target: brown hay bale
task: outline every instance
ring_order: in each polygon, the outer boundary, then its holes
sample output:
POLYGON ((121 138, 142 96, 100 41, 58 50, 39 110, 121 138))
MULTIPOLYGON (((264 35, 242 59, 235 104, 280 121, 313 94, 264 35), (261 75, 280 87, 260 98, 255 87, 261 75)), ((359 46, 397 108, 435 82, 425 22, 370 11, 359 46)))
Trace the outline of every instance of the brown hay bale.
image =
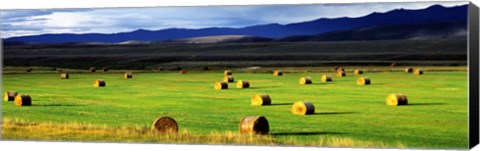
POLYGON ((163 134, 169 134, 174 133, 174 134, 178 132, 178 125, 176 121, 173 118, 165 116, 160 118, 159 118, 154 121, 152 125, 152 129, 163 134))
POLYGON ((249 88, 250 86, 249 82, 245 80, 239 80, 236 85, 237 88, 249 88))
POLYGON ((225 82, 230 83, 234 82, 234 80, 233 76, 225 76, 223 80, 225 82))
POLYGON ((96 68, 94 67, 92 67, 89 69, 91 73, 92 73, 96 72, 96 68))
POLYGON ((104 67, 102 68, 103 72, 108 72, 108 68, 106 67, 104 67))
POLYGON ((258 106, 267 105, 271 105, 271 99, 269 95, 265 94, 259 94, 252 96, 251 103, 251 105, 258 106))
POLYGON ((4 101, 14 101, 15 97, 19 94, 17 92, 13 91, 8 91, 4 93, 4 101))
POLYGON ((329 82, 333 81, 333 78, 329 75, 324 75, 321 77, 321 81, 324 82, 329 82))
POLYGON ((413 73, 416 75, 422 75, 423 74, 423 70, 419 69, 415 69, 413 73))
POLYGON ((62 73, 61 75, 61 79, 69 79, 69 74, 67 73, 62 73))
POLYGON ((29 68, 25 71, 28 72, 30 72, 34 69, 30 68, 29 68))
POLYGON ((94 86, 97 87, 105 87, 106 86, 106 82, 102 79, 99 79, 94 81, 94 86))
POLYGON ((275 76, 282 76, 283 74, 282 70, 275 70, 273 74, 275 76))
POLYGON ((356 82, 358 86, 359 85, 369 85, 371 82, 369 78, 367 77, 359 77, 356 82))
POLYGON ((223 81, 218 81, 220 82, 216 82, 214 86, 215 89, 217 90, 228 89, 228 84, 227 83, 223 81))
POLYGON ((363 74, 363 70, 357 69, 355 69, 354 72, 355 75, 362 74, 363 74))
POLYGON ((267 119, 263 116, 250 116, 242 119, 240 123, 240 133, 243 134, 250 134, 250 135, 254 134, 258 134, 265 135, 269 133, 269 125, 267 119))
POLYGON ((187 74, 189 72, 187 70, 183 69, 179 71, 181 72, 179 73, 183 74, 187 74))
POLYGON ((299 81, 299 83, 303 85, 308 84, 312 84, 312 80, 311 77, 301 77, 299 81))
POLYGON ((233 74, 231 70, 225 70, 224 73, 225 76, 232 75, 233 74))
POLYGON ((389 106, 405 105, 409 104, 408 103, 407 97, 403 94, 397 93, 399 94, 391 94, 387 96, 386 100, 386 104, 389 106))
POLYGON ((337 77, 342 77, 346 76, 346 75, 345 71, 339 71, 341 70, 337 71, 337 77))
POLYGON ((291 112, 294 114, 298 115, 302 115, 313 114, 315 111, 315 109, 312 103, 307 102, 303 102, 299 101, 297 102, 295 102, 292 107, 291 112))
POLYGON ((29 95, 27 94, 23 95, 18 95, 15 97, 14 104, 17 106, 30 106, 31 104, 31 99, 29 95))
POLYGON ((412 73, 413 72, 413 68, 409 67, 407 67, 404 71, 407 73, 412 73))
POLYGON ((125 79, 129 79, 133 77, 133 73, 129 72, 128 73, 124 73, 124 77, 125 79))

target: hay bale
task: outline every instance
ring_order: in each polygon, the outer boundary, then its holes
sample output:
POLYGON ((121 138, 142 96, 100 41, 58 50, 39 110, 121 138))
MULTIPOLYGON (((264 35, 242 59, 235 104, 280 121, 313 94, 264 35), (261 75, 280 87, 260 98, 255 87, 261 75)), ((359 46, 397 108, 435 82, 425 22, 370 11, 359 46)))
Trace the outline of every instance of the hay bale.
POLYGON ((308 102, 304 102, 298 101, 299 102, 295 102, 292 107, 291 112, 294 114, 298 115, 302 115, 313 114, 315 111, 314 105, 312 103, 308 102))
POLYGON ((105 87, 106 86, 106 82, 102 79, 99 79, 94 81, 94 86, 97 87, 105 87))
POLYGON ((423 70, 421 69, 415 69, 413 73, 416 75, 422 75, 423 74, 423 70))
POLYGON ((225 76, 232 75, 233 74, 231 70, 225 70, 224 73, 225 76))
POLYGON ((275 70, 273 74, 275 76, 282 76, 283 74, 282 70, 275 70))
POLYGON ((345 71, 343 71, 339 70, 338 72, 337 70, 337 77, 342 77, 346 76, 346 75, 345 71))
POLYGON ((108 68, 106 67, 104 67, 102 68, 103 72, 108 72, 108 68))
POLYGON ((159 118, 154 121, 152 127, 152 129, 163 134, 169 134, 174 133, 174 134, 178 132, 178 125, 176 121, 173 118, 165 116, 160 118, 159 118))
POLYGON ((34 69, 30 68, 29 68, 25 71, 28 72, 30 72, 34 69))
POLYGON ((124 73, 124 78, 127 79, 131 79, 133 77, 133 73, 129 72, 128 73, 124 73))
POLYGON ((217 90, 228 89, 228 84, 227 83, 223 81, 218 81, 220 82, 216 82, 214 86, 215 89, 217 90))
POLYGON ((390 67, 395 67, 397 64, 394 62, 390 64, 390 67))
POLYGON ((19 94, 17 92, 13 91, 8 91, 4 93, 4 101, 14 101, 15 97, 19 94))
POLYGON ((263 116, 250 116, 242 119, 240 123, 240 133, 243 134, 250 134, 250 135, 254 134, 258 134, 265 135, 269 133, 269 125, 267 119, 263 116))
POLYGON ((386 100, 386 104, 389 106, 405 105, 409 104, 408 103, 407 97, 403 94, 397 93, 399 94, 391 94, 387 96, 386 100))
POLYGON ((329 82, 333 81, 333 78, 329 75, 322 75, 321 80, 323 82, 329 82))
POLYGON ((355 69, 354 72, 355 75, 362 74, 363 74, 363 70, 357 69, 355 69))
POLYGON ((359 77, 356 82, 358 86, 359 85, 367 85, 371 84, 371 82, 369 78, 367 77, 359 77))
POLYGON ((265 94, 257 94, 253 96, 252 95, 251 104, 251 105, 258 106, 267 105, 271 105, 271 99, 269 95, 265 94))
POLYGON ((181 72, 179 73, 183 74, 187 74, 189 72, 187 70, 183 69, 179 71, 181 72))
POLYGON ((413 72, 413 68, 409 67, 407 67, 404 71, 407 73, 412 73, 413 72))
POLYGON ((62 78, 60 79, 69 79, 69 74, 67 73, 62 73, 60 77, 62 78))
POLYGON ((25 95, 17 95, 14 100, 14 104, 17 106, 30 106, 31 104, 31 99, 29 95, 27 94, 23 94, 25 95))
POLYGON ((91 73, 92 73, 96 72, 96 68, 94 67, 92 67, 89 69, 91 73))
POLYGON ((303 85, 308 84, 312 84, 312 80, 311 77, 302 77, 299 79, 299 83, 303 85))
POLYGON ((230 83, 234 82, 234 80, 233 76, 225 76, 223 80, 225 82, 230 83))
POLYGON ((345 71, 345 69, 340 67, 339 67, 334 71, 338 71, 336 72, 341 71, 345 71))
POLYGON ((237 88, 249 88, 250 86, 249 82, 245 80, 239 80, 236 85, 237 88))

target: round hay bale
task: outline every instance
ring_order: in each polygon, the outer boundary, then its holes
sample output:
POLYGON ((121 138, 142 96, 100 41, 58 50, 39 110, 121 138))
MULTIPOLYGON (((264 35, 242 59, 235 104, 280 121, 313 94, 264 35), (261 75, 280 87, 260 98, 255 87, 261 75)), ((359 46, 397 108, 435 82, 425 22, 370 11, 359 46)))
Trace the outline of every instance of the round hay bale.
POLYGON ((14 101, 15 97, 19 94, 17 92, 13 91, 8 91, 4 93, 4 101, 14 101))
POLYGON ((271 99, 269 95, 265 94, 259 94, 252 96, 251 103, 251 105, 258 106, 267 105, 271 105, 271 99))
POLYGON ((299 83, 303 85, 308 84, 312 84, 312 80, 311 77, 301 77, 299 81, 299 83))
POLYGON ((406 105, 408 104, 408 100, 406 96, 403 94, 399 93, 397 94, 391 94, 387 96, 386 100, 386 104, 389 106, 406 105))
POLYGON ((336 72, 341 71, 345 71, 345 69, 340 67, 339 67, 334 71, 338 71, 336 72))
POLYGON ((61 79, 69 79, 69 74, 67 73, 61 73, 61 77, 60 75, 61 79))
POLYGON ((416 75, 422 75, 423 74, 423 70, 421 69, 415 69, 413 73, 416 75))
POLYGON ((359 77, 356 82, 358 86, 359 85, 367 85, 371 84, 371 82, 369 78, 367 77, 359 77))
POLYGON ((232 75, 233 74, 231 70, 225 70, 224 73, 225 76, 232 75))
POLYGON ((94 81, 94 86, 97 87, 105 87, 106 86, 106 82, 102 79, 99 79, 94 81))
POLYGON ((108 68, 106 67, 104 67, 102 68, 103 72, 108 72, 108 68))
POLYGON ((216 82, 214 86, 215 89, 217 90, 228 89, 228 84, 225 82, 223 81, 219 81, 221 82, 216 82))
POLYGON ((249 88, 250 86, 249 82, 245 80, 239 80, 236 85, 237 88, 249 88))
POLYGON ((295 102, 292 107, 291 112, 294 114, 298 115, 302 115, 313 114, 315 111, 314 105, 313 104, 308 102, 304 102, 298 101, 299 102, 295 102))
POLYGON ((355 69, 354 72, 355 75, 362 74, 363 74, 363 70, 357 69, 355 69))
POLYGON ((345 71, 339 71, 341 70, 337 71, 337 77, 342 77, 346 76, 346 75, 345 71))
POLYGON ((321 77, 321 81, 324 82, 329 82, 333 81, 333 78, 329 75, 324 75, 321 77))
POLYGON ((92 67, 89 69, 91 73, 92 73, 96 72, 96 68, 94 67, 92 67))
POLYGON ((181 72, 179 73, 183 74, 187 74, 189 72, 187 70, 183 69, 179 71, 181 72))
POLYGON ((124 73, 124 78, 127 79, 131 79, 133 77, 133 73, 129 72, 128 73, 124 73))
POLYGON ((250 135, 254 134, 258 134, 265 135, 269 133, 269 125, 267 119, 263 116, 250 116, 242 119, 240 123, 240 133, 243 134, 250 134, 250 135))
POLYGON ((160 118, 159 118, 154 121, 152 127, 152 129, 163 134, 167 134, 176 133, 178 132, 178 127, 177 123, 174 119, 170 117, 165 116, 160 118))
POLYGON ((230 83, 234 82, 234 77, 232 76, 225 76, 223 80, 225 82, 230 83))
POLYGON ((31 99, 29 95, 27 94, 23 95, 17 95, 14 100, 14 104, 17 106, 30 106, 31 104, 31 99))
POLYGON ((407 67, 404 71, 407 73, 412 73, 413 72, 413 68, 409 67, 407 67))
POLYGON ((275 76, 282 76, 283 74, 282 70, 275 70, 273 74, 275 76))

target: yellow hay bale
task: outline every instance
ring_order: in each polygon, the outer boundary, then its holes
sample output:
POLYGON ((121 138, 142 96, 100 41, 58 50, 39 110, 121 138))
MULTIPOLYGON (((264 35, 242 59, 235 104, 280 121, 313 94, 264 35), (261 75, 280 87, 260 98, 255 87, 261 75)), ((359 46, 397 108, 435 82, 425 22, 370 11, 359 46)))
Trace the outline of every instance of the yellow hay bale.
POLYGON ((178 125, 176 121, 173 118, 165 116, 160 118, 159 118, 154 121, 152 127, 152 129, 163 134, 174 134, 178 132, 178 125))
POLYGON ((108 72, 108 68, 106 67, 104 67, 102 68, 103 72, 108 72))
POLYGON ((253 134, 259 134, 264 135, 269 133, 269 125, 267 119, 263 116, 250 116, 242 119, 240 123, 240 133, 243 134, 248 134, 252 135, 253 134))
POLYGON ((324 82, 329 82, 333 81, 333 78, 329 75, 324 75, 321 77, 321 81, 324 82))
POLYGON ((422 75, 423 74, 423 70, 419 69, 415 69, 413 73, 416 75, 422 75))
POLYGON ((345 69, 341 67, 335 67, 334 70, 336 72, 341 71, 345 71, 345 69))
POLYGON ((223 80, 225 82, 230 83, 234 82, 234 77, 232 76, 225 76, 223 80))
POLYGON ((403 94, 397 93, 399 94, 391 94, 387 96, 386 100, 386 104, 389 106, 405 105, 409 104, 408 103, 407 97, 403 94))
POLYGON ((67 73, 62 73, 60 77, 62 78, 60 79, 69 79, 69 74, 67 73))
POLYGON ((179 71, 181 72, 179 73, 183 74, 187 74, 189 72, 187 70, 183 69, 179 71))
POLYGON ((407 67, 404 71, 407 73, 412 73, 413 72, 413 68, 409 67, 407 67))
POLYGON ((283 74, 282 70, 275 70, 273 74, 275 76, 282 76, 283 74))
POLYGON ((367 85, 371 84, 371 82, 369 78, 367 77, 359 77, 356 82, 358 86, 359 85, 367 85))
POLYGON ((130 72, 126 73, 124 73, 124 77, 125 79, 129 79, 133 77, 133 74, 130 72))
POLYGON ((17 106, 30 106, 32 102, 31 103, 31 99, 29 95, 27 94, 23 95, 17 95, 14 100, 14 104, 17 106))
POLYGON ((89 69, 91 73, 92 73, 96 72, 96 68, 94 67, 92 67, 89 69))
POLYGON ((4 101, 14 101, 15 97, 19 94, 17 92, 13 91, 8 91, 4 93, 4 101))
POLYGON ((251 103, 251 105, 258 106, 267 105, 271 105, 271 99, 269 95, 265 94, 259 94, 252 96, 251 103))
POLYGON ((221 82, 216 82, 214 86, 215 89, 217 90, 228 89, 228 84, 225 82, 223 81, 219 81, 221 82))
POLYGON ((339 71, 341 70, 337 71, 337 77, 342 77, 346 76, 346 75, 345 71, 339 71))
POLYGON ((299 83, 303 85, 308 84, 312 84, 312 80, 311 77, 302 77, 299 79, 299 83))
POLYGON ((294 114, 298 115, 302 115, 313 114, 315 111, 314 105, 313 104, 308 102, 304 102, 298 101, 299 102, 295 102, 292 107, 291 112, 294 114))
POLYGON ((230 75, 232 75, 233 74, 231 70, 225 70, 224 73, 225 76, 230 75))
POLYGON ((236 85, 237 88, 249 88, 250 86, 249 82, 245 80, 239 80, 236 85))
POLYGON ((106 86, 106 82, 102 79, 99 79, 94 81, 94 86, 97 87, 105 87, 106 86))
POLYGON ((363 70, 357 69, 355 69, 354 72, 355 75, 362 74, 363 74, 363 70))

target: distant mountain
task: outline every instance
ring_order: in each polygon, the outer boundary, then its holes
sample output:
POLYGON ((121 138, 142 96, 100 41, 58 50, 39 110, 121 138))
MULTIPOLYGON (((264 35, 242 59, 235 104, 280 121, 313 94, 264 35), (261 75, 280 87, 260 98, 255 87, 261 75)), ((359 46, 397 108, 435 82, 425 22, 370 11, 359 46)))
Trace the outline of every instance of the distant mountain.
POLYGON ((283 25, 279 24, 269 24, 252 26, 240 28, 219 28, 215 27, 211 28, 195 29, 181 29, 175 28, 155 31, 143 30, 138 30, 130 32, 110 34, 49 34, 30 36, 14 37, 6 39, 6 41, 28 42, 51 43, 78 42, 99 42, 116 43, 128 41, 160 41, 182 39, 206 36, 235 35, 248 35, 256 37, 275 38, 279 38, 296 35, 310 35, 343 30, 347 30, 364 27, 395 25, 409 25, 443 22, 465 22, 465 28, 466 26, 468 5, 457 6, 453 7, 445 7, 438 5, 434 5, 425 9, 415 10, 396 9, 385 13, 373 13, 363 17, 353 18, 344 17, 342 18, 323 18, 311 21, 283 25))

